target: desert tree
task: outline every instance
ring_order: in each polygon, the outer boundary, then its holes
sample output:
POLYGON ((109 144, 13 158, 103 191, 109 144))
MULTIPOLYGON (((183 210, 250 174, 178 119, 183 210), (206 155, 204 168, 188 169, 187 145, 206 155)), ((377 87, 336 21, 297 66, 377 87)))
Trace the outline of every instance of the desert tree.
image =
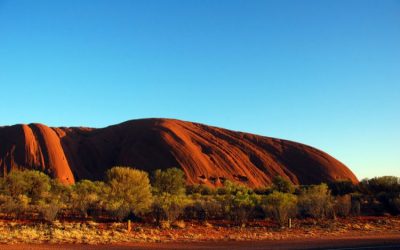
POLYGON ((113 214, 117 219, 121 220, 127 217, 131 213, 138 215, 142 214, 149 209, 152 203, 152 197, 150 181, 146 172, 128 167, 117 166, 110 169, 106 173, 107 184, 109 188, 108 198, 105 205, 107 210, 113 214))
POLYGON ((272 190, 284 193, 293 193, 295 190, 295 188, 293 184, 287 179, 281 176, 277 175, 272 180, 272 190))
POLYGON ((153 192, 157 194, 167 193, 173 195, 182 195, 185 191, 186 181, 184 172, 180 169, 176 168, 169 168, 165 170, 156 169, 153 174, 152 182, 153 192))
POLYGON ((105 194, 109 193, 107 187, 104 182, 98 181, 83 180, 78 182, 72 187, 71 198, 71 204, 72 208, 79 211, 84 217, 88 217, 88 210, 92 209, 93 210, 101 210, 106 200, 105 194))
POLYGON ((298 198, 298 206, 300 214, 304 216, 304 217, 323 218, 327 216, 333 216, 333 199, 330 192, 328 186, 324 183, 318 185, 314 185, 303 188, 298 198))
POLYGON ((297 211, 297 196, 289 193, 285 193, 277 191, 273 191, 272 193, 264 197, 262 201, 262 206, 266 213, 271 215, 282 227, 287 223, 288 219, 295 216, 297 211))
POLYGON ((154 201, 152 205, 152 215, 158 225, 162 221, 172 222, 176 220, 181 217, 185 209, 192 201, 186 196, 186 182, 185 175, 183 171, 177 168, 168 168, 170 169, 161 170, 159 169, 154 172, 152 178, 152 182, 154 197, 154 201))

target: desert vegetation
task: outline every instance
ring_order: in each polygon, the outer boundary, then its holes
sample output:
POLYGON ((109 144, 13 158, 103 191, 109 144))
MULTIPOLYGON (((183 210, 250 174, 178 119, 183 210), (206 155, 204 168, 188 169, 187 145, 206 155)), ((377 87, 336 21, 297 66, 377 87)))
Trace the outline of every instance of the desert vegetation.
POLYGON ((238 225, 244 225, 250 220, 274 219, 280 226, 285 226, 288 218, 312 218, 317 219, 343 217, 354 215, 396 215, 400 213, 400 178, 388 176, 362 180, 358 185, 346 180, 307 186, 294 186, 287 180, 279 176, 275 177, 271 186, 260 189, 252 189, 240 184, 226 180, 221 187, 213 188, 203 185, 186 186, 184 172, 177 168, 156 171, 149 176, 146 172, 127 167, 115 167, 105 172, 105 181, 82 180, 72 185, 64 185, 41 172, 33 170, 13 171, 0 179, 0 208, 1 216, 6 219, 18 219, 32 218, 49 222, 60 219, 123 221, 127 219, 150 222, 167 227, 177 221, 194 220, 198 221, 219 220, 227 220, 238 225))
MULTIPOLYGON (((80 180, 73 185, 65 185, 41 172, 32 170, 14 171, 0 179, 0 231, 8 231, 7 241, 14 234, 17 239, 25 234, 34 234, 37 239, 60 242, 68 242, 69 237, 81 237, 79 242, 95 242, 102 238, 101 242, 125 241, 131 238, 125 238, 124 233, 130 232, 132 228, 126 225, 126 220, 136 224, 133 234, 139 234, 146 239, 152 235, 153 239, 162 237, 156 236, 155 231, 143 232, 142 226, 149 225, 155 230, 168 230, 185 229, 188 225, 201 225, 206 228, 219 224, 226 228, 240 228, 247 227, 251 231, 254 225, 267 225, 271 228, 281 229, 290 227, 289 220, 303 227, 311 220, 314 228, 325 224, 334 225, 339 220, 357 220, 357 216, 364 215, 380 217, 400 214, 400 178, 387 176, 363 180, 358 185, 346 180, 342 180, 326 184, 303 186, 295 186, 283 177, 278 176, 272 179, 272 186, 255 189, 227 180, 220 187, 214 188, 204 185, 196 185, 186 186, 184 172, 176 168, 157 170, 151 174, 133 168, 117 166, 105 172, 105 181, 80 180)), ((342 227, 353 228, 344 223, 342 227)))

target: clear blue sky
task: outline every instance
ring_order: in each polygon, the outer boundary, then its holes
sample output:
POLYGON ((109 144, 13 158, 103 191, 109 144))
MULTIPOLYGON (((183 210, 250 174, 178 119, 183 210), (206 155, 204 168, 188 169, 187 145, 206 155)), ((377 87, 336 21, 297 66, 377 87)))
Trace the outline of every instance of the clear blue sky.
POLYGON ((381 0, 339 1, 233 1, 206 0, 115 1, 40 1, 0 0, 0 125, 37 122, 53 126, 86 126, 101 127, 131 119, 151 117, 176 118, 302 142, 324 150, 348 165, 359 178, 400 174, 400 1, 381 0))

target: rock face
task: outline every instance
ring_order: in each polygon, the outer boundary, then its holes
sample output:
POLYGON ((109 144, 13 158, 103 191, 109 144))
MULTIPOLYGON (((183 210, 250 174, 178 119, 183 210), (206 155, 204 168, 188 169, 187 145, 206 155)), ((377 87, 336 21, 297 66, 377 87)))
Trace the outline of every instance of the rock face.
POLYGON ((25 168, 42 170, 42 171, 58 178, 64 183, 74 183, 74 177, 69 165, 62 146, 60 138, 54 130, 46 126, 39 124, 32 124, 30 125, 18 125, 0 128, 0 165, 3 175, 4 175, 12 169, 21 169, 25 168))
POLYGON ((354 182, 359 182, 354 174, 343 164, 326 153, 306 145, 289 141, 233 131, 201 124, 169 119, 142 119, 130 121, 100 129, 84 128, 50 128, 42 124, 19 125, 0 127, 0 166, 3 176, 13 169, 37 169, 47 173, 65 183, 73 183, 77 180, 83 179, 102 180, 106 170, 117 165, 130 166, 150 172, 159 168, 180 167, 185 171, 188 184, 199 183, 218 185, 226 179, 237 181, 252 187, 260 187, 271 183, 271 179, 277 175, 284 176, 296 184, 310 184, 331 181, 337 179, 348 179, 354 182))

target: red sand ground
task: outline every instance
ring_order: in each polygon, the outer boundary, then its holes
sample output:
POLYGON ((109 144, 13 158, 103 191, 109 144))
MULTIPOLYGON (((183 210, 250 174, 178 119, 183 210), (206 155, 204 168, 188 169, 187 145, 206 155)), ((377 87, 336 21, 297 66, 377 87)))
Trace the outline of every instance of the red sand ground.
POLYGON ((143 119, 134 120, 100 129, 82 128, 51 128, 41 124, 19 125, 0 127, 0 168, 3 174, 15 168, 41 169, 66 183, 74 183, 75 179, 102 179, 106 170, 115 165, 121 165, 130 166, 149 171, 159 168, 180 167, 186 172, 188 184, 199 183, 218 186, 223 179, 236 180, 252 187, 264 186, 271 183, 271 178, 277 175, 285 176, 296 184, 310 184, 331 181, 337 179, 349 179, 354 182, 358 181, 354 174, 343 164, 329 155, 312 147, 295 142, 228 130, 220 128, 195 123, 169 119, 143 119))
MULTIPOLYGON (((119 243, 111 244, 95 244, 102 242, 100 238, 97 242, 90 241, 92 245, 80 244, 75 234, 67 234, 75 244, 67 244, 64 238, 53 241, 45 237, 38 242, 28 238, 29 242, 39 244, 20 244, 16 242, 27 242, 25 241, 13 241, 13 245, 0 245, 0 249, 102 249, 232 249, 326 249, 350 247, 356 249, 362 247, 369 247, 363 249, 380 249, 375 246, 385 246, 381 249, 400 249, 400 218, 391 216, 381 217, 373 217, 364 216, 360 217, 340 218, 334 220, 294 220, 293 228, 280 228, 271 221, 258 221, 250 222, 245 228, 228 226, 227 222, 219 221, 212 222, 212 226, 196 223, 188 223, 185 228, 162 229, 151 225, 133 223, 131 232, 123 231, 114 224, 92 224, 90 231, 95 233, 99 230, 117 230, 127 237, 115 239, 119 243), (43 244, 48 241, 52 242, 61 242, 58 244, 43 244)), ((71 227, 64 223, 59 225, 66 230, 71 227)), ((118 224, 125 228, 126 224, 118 224)), ((13 231, 8 227, 9 232, 13 231)), ((16 226, 25 226, 21 224, 16 226)))
POLYGON ((60 250, 72 249, 81 250, 119 250, 136 249, 140 250, 163 249, 213 249, 245 250, 278 249, 294 250, 301 249, 374 249, 396 250, 400 249, 400 234, 384 234, 382 235, 371 235, 352 237, 343 237, 327 238, 301 239, 282 241, 267 240, 263 241, 250 241, 228 242, 219 241, 215 242, 202 242, 180 243, 146 243, 124 244, 102 245, 63 244, 60 245, 56 244, 39 245, 31 244, 7 245, 0 245, 0 250, 60 250))

